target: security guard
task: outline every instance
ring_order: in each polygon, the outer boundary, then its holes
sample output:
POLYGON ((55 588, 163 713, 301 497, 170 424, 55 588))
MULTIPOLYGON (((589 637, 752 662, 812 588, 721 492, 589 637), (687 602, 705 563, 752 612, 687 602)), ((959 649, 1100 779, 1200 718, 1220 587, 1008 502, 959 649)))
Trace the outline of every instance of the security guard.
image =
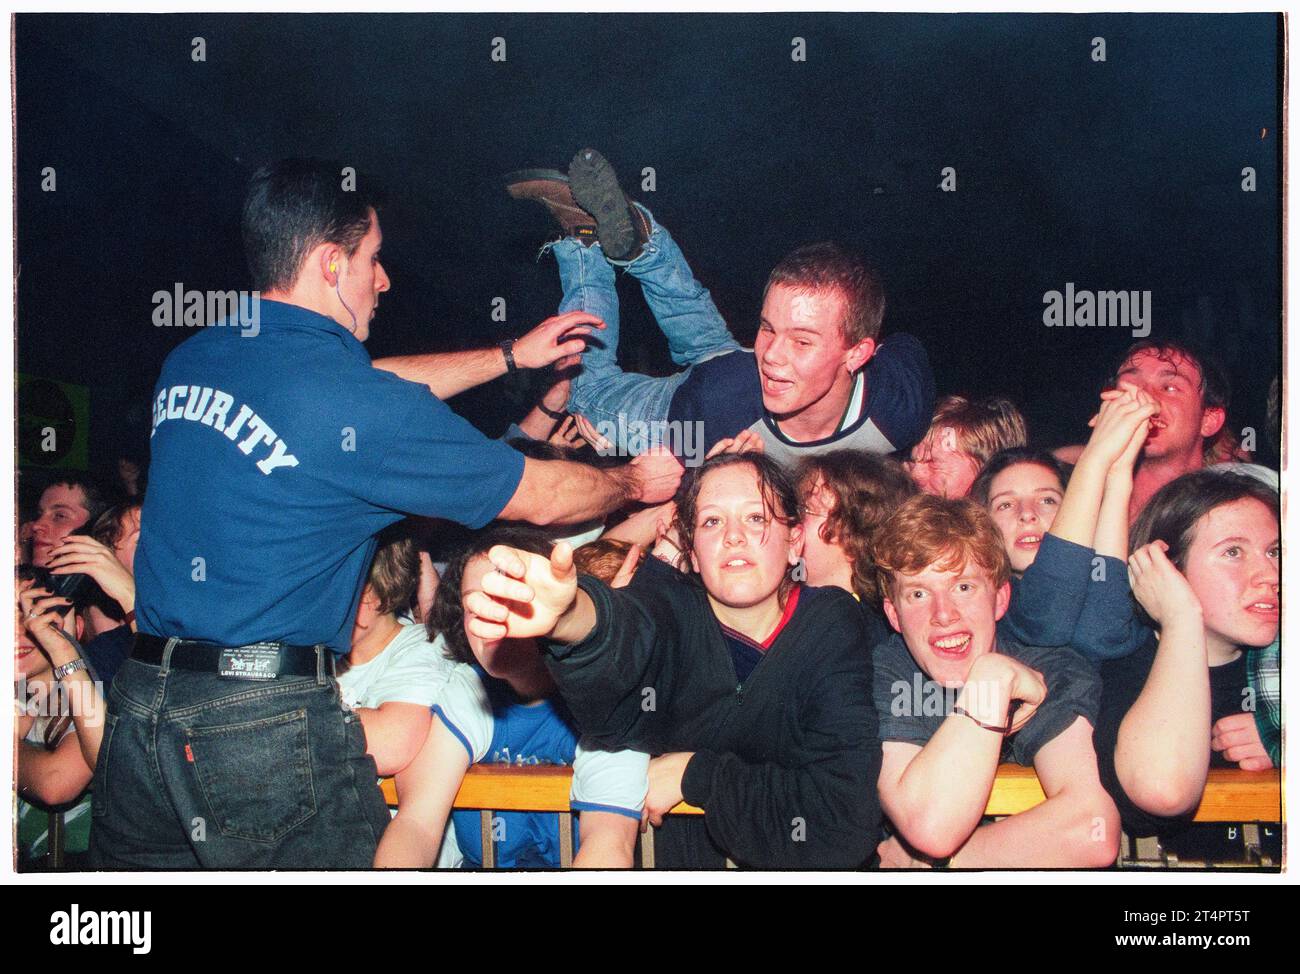
MULTIPOLYGON (((343 189, 337 167, 290 159, 255 174, 243 209, 243 237, 256 291, 242 300, 238 327, 207 327, 169 354, 154 393, 151 472, 136 560, 138 637, 133 653, 115 677, 93 790, 92 862, 103 869, 270 868, 367 868, 388 818, 359 719, 341 706, 333 674, 334 657, 345 651, 378 531, 408 514, 450 519, 475 529, 498 517, 537 523, 571 522, 600 516, 633 499, 656 503, 673 495, 680 469, 671 457, 646 455, 613 470, 528 458, 482 435, 422 385, 374 367, 364 345, 379 297, 391 285, 378 257, 382 236, 377 211, 363 191, 343 189)), ((438 358, 415 356, 393 369, 428 383, 438 358)), ((510 345, 486 352, 512 366, 510 345)))

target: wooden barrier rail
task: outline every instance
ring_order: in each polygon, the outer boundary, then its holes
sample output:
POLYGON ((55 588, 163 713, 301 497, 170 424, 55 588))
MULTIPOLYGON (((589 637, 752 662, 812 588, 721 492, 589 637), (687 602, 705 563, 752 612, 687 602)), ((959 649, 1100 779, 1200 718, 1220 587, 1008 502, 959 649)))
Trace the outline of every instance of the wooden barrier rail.
MULTIPOLYGON (((560 823, 561 865, 570 866, 574 850, 569 798, 572 770, 565 766, 542 766, 476 765, 467 772, 455 800, 454 808, 481 811, 485 868, 493 867, 492 812, 522 811, 557 814, 560 823)), ((1277 823, 1282 821, 1280 771, 1248 772, 1235 769, 1211 769, 1195 822, 1244 823, 1246 847, 1258 846, 1258 823, 1277 823)), ((999 768, 985 814, 994 817, 1012 815, 1028 810, 1046 799, 1033 769, 1005 763, 999 768)), ((62 866, 63 811, 50 810, 49 867, 57 869, 62 866)), ((1160 853, 1153 840, 1138 839, 1136 857, 1121 856, 1120 865, 1157 865, 1160 853)), ((641 840, 641 864, 648 869, 654 866, 653 830, 648 830, 641 840)), ((389 807, 397 807, 397 791, 392 778, 383 778, 380 785, 389 807)), ((671 814, 704 815, 701 809, 682 803, 671 814)))
MULTIPOLYGON (((560 766, 516 766, 479 764, 468 770, 455 801, 455 808, 502 811, 568 812, 571 768, 560 766)), ((1195 820, 1199 822, 1280 822, 1281 816, 1280 773, 1276 770, 1249 773, 1235 769, 1212 769, 1195 820)), ((999 769, 985 814, 989 816, 1006 816, 1023 812, 1046 800, 1033 769, 1004 763, 999 769)), ((382 786, 389 805, 396 808, 397 796, 392 779, 382 779, 382 786)), ((672 814, 703 814, 702 810, 683 803, 674 809, 672 814)))
MULTIPOLYGON (((477 765, 468 770, 453 804, 456 809, 480 811, 484 868, 493 868, 492 815, 496 812, 533 812, 558 814, 561 867, 571 866, 574 850, 569 798, 572 769, 560 766, 477 765)), ((1259 823, 1281 822, 1280 771, 1248 772, 1235 769, 1211 769, 1195 822, 1244 823, 1245 856, 1255 865, 1275 865, 1259 854, 1259 823)), ((1033 769, 1005 763, 999 767, 985 814, 992 817, 1015 815, 1047 800, 1033 769)), ((1138 839, 1134 845, 1123 836, 1119 866, 1163 865, 1163 853, 1155 839, 1138 839)), ((654 868, 654 829, 641 836, 641 866, 654 868)), ((392 778, 381 779, 382 790, 390 807, 397 807, 397 792, 392 778)), ((703 810, 682 802, 670 814, 704 815, 703 810)))

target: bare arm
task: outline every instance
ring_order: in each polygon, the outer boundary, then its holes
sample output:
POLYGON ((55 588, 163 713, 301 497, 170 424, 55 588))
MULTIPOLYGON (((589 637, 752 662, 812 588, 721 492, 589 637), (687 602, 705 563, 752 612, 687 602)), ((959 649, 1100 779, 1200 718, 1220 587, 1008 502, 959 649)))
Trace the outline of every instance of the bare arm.
POLYGON ((1155 659, 1141 693, 1121 722, 1115 756, 1115 772, 1128 797, 1139 807, 1153 814, 1172 816, 1188 811, 1200 797, 1208 772, 1211 711, 1208 658, 1201 607, 1190 587, 1156 542, 1135 551, 1129 563, 1134 594, 1161 628, 1155 659))
POLYGON ((684 470, 668 451, 652 451, 641 455, 625 466, 607 469, 566 461, 545 461, 525 458, 524 473, 517 488, 499 517, 542 525, 576 523, 600 517, 634 500, 656 503, 671 498, 684 470))
POLYGON ((359 708, 357 712, 366 735, 367 751, 375 761, 379 775, 384 776, 396 774, 406 767, 416 755, 428 736, 432 714, 427 706, 412 703, 386 702, 375 708, 359 708))
MULTIPOLYGON (((25 581, 20 588, 20 607, 27 630, 56 668, 81 659, 80 647, 57 623, 55 612, 58 606, 70 604, 67 599, 50 595, 48 591, 25 581)), ((89 669, 84 667, 69 674, 61 681, 71 713, 76 734, 68 737, 74 739, 88 774, 94 770, 103 736, 105 707, 103 699, 89 669)))
POLYGON ((397 814, 388 825, 378 845, 374 862, 375 868, 429 868, 435 863, 455 798, 469 765, 469 754, 441 720, 433 720, 426 743, 409 766, 396 777, 399 805, 397 814))
POLYGON ((1113 864, 1118 852, 1120 826, 1118 812, 1100 783, 1090 723, 1080 715, 1070 727, 1040 749, 1034 765, 1048 801, 1028 810, 977 829, 951 861, 952 868, 1036 868, 1069 867, 1102 868, 1113 864))
POLYGON ((50 805, 60 805, 75 800, 91 782, 92 770, 86 763, 75 733, 70 733, 52 750, 46 750, 43 746, 23 741, 19 743, 18 778, 20 793, 50 805))
POLYGON ((885 742, 879 788, 883 810, 909 844, 919 851, 936 858, 950 856, 968 840, 984 814, 1000 758, 1004 735, 979 724, 998 728, 1005 724, 1012 699, 1025 700, 1013 729, 1022 727, 1045 697, 1046 689, 1040 674, 1003 654, 990 654, 976 660, 955 703, 974 717, 958 714, 954 710, 924 747, 900 742, 885 742))
POLYGON ((435 396, 444 400, 506 374, 507 368, 502 350, 496 347, 451 352, 393 356, 373 360, 372 365, 376 368, 390 372, 406 380, 427 386, 435 396))
POLYGON ((639 821, 626 816, 610 812, 584 811, 579 814, 581 845, 573 861, 574 868, 631 868, 639 829, 639 821))
POLYGON ((1129 533, 1129 507, 1132 495, 1134 466, 1148 434, 1148 423, 1142 423, 1134 431, 1128 445, 1120 456, 1112 465, 1106 477, 1104 492, 1097 521, 1094 548, 1096 554, 1125 560, 1128 555, 1129 533))
MULTIPOLYGON (((373 366, 410 381, 425 385, 439 398, 445 400, 471 388, 499 377, 507 372, 507 363, 501 347, 493 347, 452 352, 387 357, 372 361, 373 366)), ((523 369, 541 368, 566 358, 580 355, 586 348, 582 337, 591 333, 592 327, 604 328, 603 322, 595 316, 580 310, 548 318, 514 343, 512 351, 517 367, 523 369)))

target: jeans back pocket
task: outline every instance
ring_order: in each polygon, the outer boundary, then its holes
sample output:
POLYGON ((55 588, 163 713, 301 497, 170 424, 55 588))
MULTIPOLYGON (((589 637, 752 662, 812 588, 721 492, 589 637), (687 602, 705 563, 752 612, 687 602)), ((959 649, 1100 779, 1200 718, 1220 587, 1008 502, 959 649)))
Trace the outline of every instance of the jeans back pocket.
POLYGON ((232 724, 185 728, 188 756, 216 825, 224 836, 272 844, 318 812, 312 776, 307 710, 299 709, 281 715, 232 724))

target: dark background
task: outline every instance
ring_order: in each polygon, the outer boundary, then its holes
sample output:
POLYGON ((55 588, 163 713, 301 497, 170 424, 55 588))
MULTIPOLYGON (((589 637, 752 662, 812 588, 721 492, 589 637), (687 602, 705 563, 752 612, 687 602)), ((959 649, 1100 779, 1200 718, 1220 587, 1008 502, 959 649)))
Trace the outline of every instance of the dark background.
MULTIPOLYGON (((190 332, 151 325, 155 290, 247 288, 237 222, 244 181, 258 164, 283 155, 321 155, 352 166, 386 190, 384 261, 394 284, 372 326, 371 355, 454 349, 523 333, 554 310, 560 291, 553 261, 533 259, 552 228, 540 207, 507 199, 500 174, 526 166, 564 167, 578 147, 597 146, 675 236, 741 341, 752 342, 764 279, 774 263, 797 244, 832 237, 875 257, 890 292, 885 330, 911 330, 928 345, 941 391, 1009 395, 1024 409, 1036 444, 1081 440, 1107 361, 1132 340, 1127 329, 1048 329, 1042 324, 1043 292, 1064 288, 1152 290, 1153 335, 1198 339, 1217 349, 1234 378, 1233 424, 1263 429, 1264 396, 1280 362, 1279 17, 1272 15, 16 15, 18 370, 91 387, 91 466, 107 470, 121 452, 147 456, 150 392, 165 354, 190 332), (958 192, 939 192, 942 167, 957 169, 958 192), (656 169, 657 192, 638 193, 644 166, 656 169), (507 298, 508 322, 490 320, 493 297, 507 298), (41 192, 41 169, 56 168, 57 192, 41 192), (1241 192, 1242 167, 1256 169, 1258 191, 1241 192), (806 38, 807 62, 791 61, 793 36, 806 38), (489 59, 495 36, 507 40, 506 63, 489 59), (1090 59, 1094 36, 1106 38, 1106 62, 1090 59), (193 37, 205 38, 206 62, 191 60, 193 37)), ((645 371, 671 371, 666 349, 631 279, 622 280, 625 365, 645 371)), ((524 412, 527 381, 500 381, 453 400, 453 406, 493 435, 524 412)))

